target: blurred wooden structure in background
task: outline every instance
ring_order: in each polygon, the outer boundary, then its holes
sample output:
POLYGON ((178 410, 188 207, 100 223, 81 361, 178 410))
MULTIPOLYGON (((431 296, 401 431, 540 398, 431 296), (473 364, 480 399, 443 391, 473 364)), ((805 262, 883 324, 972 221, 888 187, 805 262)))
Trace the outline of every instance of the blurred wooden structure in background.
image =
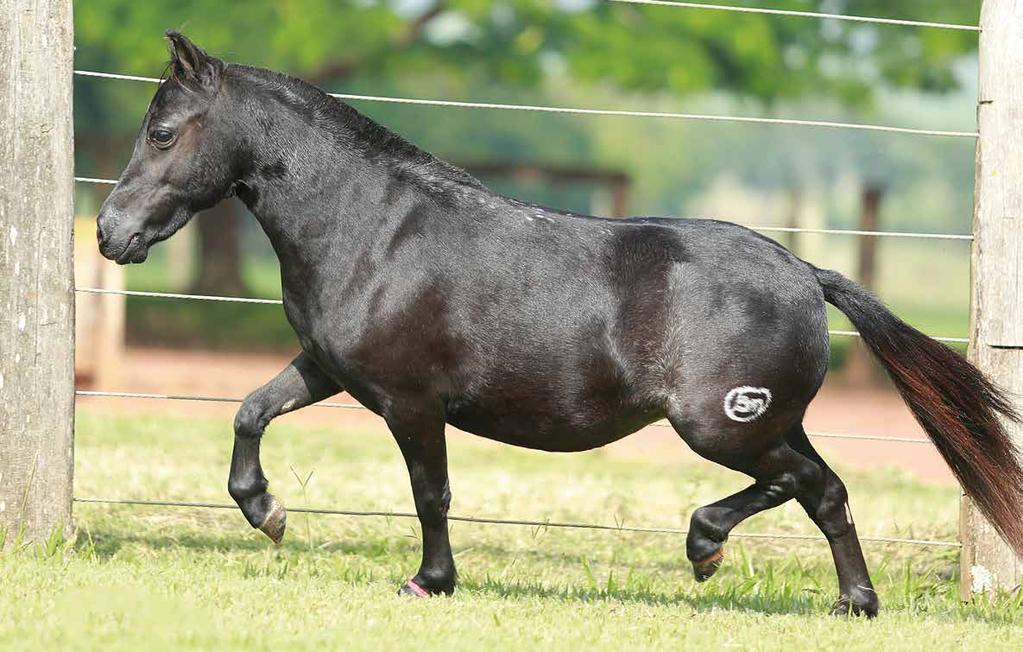
MULTIPOLYGON (((125 296, 118 295, 78 292, 75 297, 75 334, 76 338, 75 365, 76 386, 81 387, 111 388, 117 386, 120 378, 125 338, 125 296)), ((98 251, 94 218, 76 217, 74 231, 74 274, 76 287, 124 290, 124 277, 123 268, 103 258, 98 251)))
POLYGON ((589 167, 555 165, 514 161, 487 161, 483 162, 460 163, 461 167, 478 177, 511 179, 522 182, 545 182, 555 187, 570 184, 592 184, 609 195, 606 207, 596 200, 590 210, 593 213, 615 218, 628 217, 631 185, 630 175, 618 170, 607 170, 589 167))

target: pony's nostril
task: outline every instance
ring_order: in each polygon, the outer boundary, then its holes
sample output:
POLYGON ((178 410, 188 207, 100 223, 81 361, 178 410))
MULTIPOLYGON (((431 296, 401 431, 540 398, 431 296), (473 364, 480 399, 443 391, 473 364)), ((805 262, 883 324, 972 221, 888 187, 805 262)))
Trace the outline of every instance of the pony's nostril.
POLYGON ((97 229, 96 231, 97 235, 97 239, 100 244, 102 244, 107 240, 106 236, 102 222, 97 221, 97 229))

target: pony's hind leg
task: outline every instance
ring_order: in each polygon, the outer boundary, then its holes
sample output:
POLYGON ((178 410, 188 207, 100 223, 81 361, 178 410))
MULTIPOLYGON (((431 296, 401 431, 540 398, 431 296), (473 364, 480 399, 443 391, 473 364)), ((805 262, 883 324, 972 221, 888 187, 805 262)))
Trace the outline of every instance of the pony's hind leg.
POLYGON ((819 527, 829 543, 838 575, 840 595, 832 610, 835 615, 865 615, 873 618, 879 610, 879 602, 871 582, 849 506, 846 488, 838 476, 832 471, 810 443, 801 425, 793 429, 786 437, 790 446, 809 459, 814 460, 823 471, 823 484, 820 490, 801 494, 797 498, 810 517, 819 527))
POLYGON ((685 432, 678 424, 676 428, 695 451, 706 458, 753 477, 754 484, 735 494, 712 504, 698 508, 693 514, 687 539, 687 556, 692 563, 697 581, 705 581, 717 571, 723 558, 723 546, 732 529, 751 516, 796 498, 825 535, 831 547, 839 580, 840 596, 832 610, 832 614, 876 616, 878 609, 878 601, 870 580, 848 506, 846 490, 841 481, 811 446, 800 424, 790 427, 783 437, 753 447, 756 437, 742 437, 726 443, 715 437, 702 438, 700 432, 685 432))
POLYGON ((268 482, 262 471, 259 453, 261 436, 271 420, 283 413, 301 408, 338 393, 342 389, 324 374, 314 362, 303 353, 299 355, 273 379, 247 396, 239 409, 234 422, 235 437, 228 486, 229 493, 236 502, 250 524, 263 532, 276 543, 280 542, 285 531, 286 513, 280 501, 266 491, 268 482))
MULTIPOLYGON (((686 546, 687 556, 693 566, 695 578, 701 582, 710 578, 719 568, 724 556, 724 544, 731 530, 746 519, 756 514, 779 505, 799 495, 817 490, 822 481, 822 472, 819 466, 794 450, 785 443, 781 442, 746 460, 729 459, 726 466, 754 477, 755 483, 739 492, 714 503, 698 508, 691 517, 686 546)), ((724 462, 697 450, 713 461, 724 462)))

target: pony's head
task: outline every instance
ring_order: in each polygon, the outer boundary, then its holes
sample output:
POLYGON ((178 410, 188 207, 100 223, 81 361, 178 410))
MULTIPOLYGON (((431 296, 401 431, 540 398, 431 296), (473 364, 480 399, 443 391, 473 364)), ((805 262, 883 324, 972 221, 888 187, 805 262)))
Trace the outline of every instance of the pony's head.
POLYGON ((196 212, 210 207, 228 195, 238 175, 233 135, 223 111, 224 101, 221 91, 226 64, 206 53, 182 35, 175 32, 166 32, 171 57, 166 79, 154 95, 144 119, 129 163, 99 212, 97 233, 101 254, 119 264, 143 262, 151 245, 169 237, 188 222, 196 212))

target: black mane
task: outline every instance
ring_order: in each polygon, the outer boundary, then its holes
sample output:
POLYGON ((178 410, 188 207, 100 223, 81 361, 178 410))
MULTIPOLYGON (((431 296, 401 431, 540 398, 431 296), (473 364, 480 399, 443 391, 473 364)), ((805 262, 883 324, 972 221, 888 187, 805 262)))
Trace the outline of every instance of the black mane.
POLYGON ((227 69, 243 79, 271 93, 295 111, 309 116, 312 123, 342 139, 369 159, 386 161, 392 168, 432 186, 447 183, 485 189, 483 183, 464 170, 439 159, 361 113, 347 103, 300 79, 274 71, 231 63, 227 69))

